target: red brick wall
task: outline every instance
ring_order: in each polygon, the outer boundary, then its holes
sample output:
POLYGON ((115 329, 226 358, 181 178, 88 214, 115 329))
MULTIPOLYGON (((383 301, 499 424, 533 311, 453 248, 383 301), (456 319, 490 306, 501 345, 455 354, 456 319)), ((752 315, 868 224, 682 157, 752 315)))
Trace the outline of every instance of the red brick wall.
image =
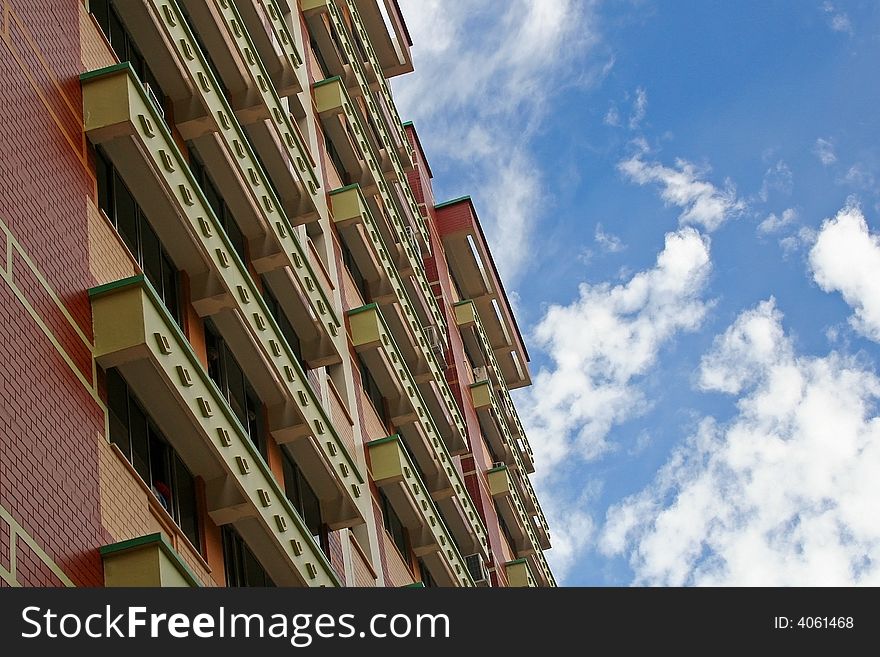
MULTIPOLYGON (((104 436, 104 413, 95 398, 90 349, 91 319, 87 290, 97 282, 89 268, 89 197, 93 197, 94 183, 82 129, 82 103, 78 78, 82 70, 80 51, 81 6, 75 2, 35 3, 30 0, 5 0, 0 19, 0 219, 20 246, 13 255, 11 275, 2 249, 3 279, 0 283, 0 441, 0 504, 34 543, 78 585, 102 585, 103 573, 97 547, 112 541, 101 522, 98 440, 104 436)), ((17 535, 16 584, 56 586, 62 582, 21 535, 17 535)), ((0 564, 9 571, 9 530, 0 527, 0 564)))

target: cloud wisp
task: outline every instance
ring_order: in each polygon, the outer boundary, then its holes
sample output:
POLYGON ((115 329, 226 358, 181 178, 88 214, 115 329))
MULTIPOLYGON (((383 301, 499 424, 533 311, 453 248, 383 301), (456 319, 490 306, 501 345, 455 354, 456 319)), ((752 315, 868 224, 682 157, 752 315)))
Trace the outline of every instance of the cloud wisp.
POLYGON ((657 161, 646 161, 644 149, 635 155, 618 163, 618 170, 632 181, 640 185, 655 184, 660 185, 660 197, 669 205, 673 205, 682 209, 679 219, 682 225, 696 225, 708 232, 714 232, 729 219, 740 215, 746 208, 746 203, 737 196, 735 185, 730 180, 726 180, 722 188, 704 179, 709 170, 702 170, 686 160, 677 159, 674 167, 667 166, 657 161))

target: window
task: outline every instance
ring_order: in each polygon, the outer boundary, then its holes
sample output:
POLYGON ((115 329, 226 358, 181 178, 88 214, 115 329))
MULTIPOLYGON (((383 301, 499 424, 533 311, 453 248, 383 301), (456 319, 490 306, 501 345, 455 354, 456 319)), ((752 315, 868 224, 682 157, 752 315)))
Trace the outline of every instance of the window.
POLYGON ((329 534, 323 521, 319 498, 306 479, 299 467, 285 451, 283 462, 285 492, 292 505, 296 508, 312 535, 325 553, 329 556, 329 534))
POLYGON ((97 153, 97 181, 99 206, 111 221, 154 289, 176 322, 180 325, 179 282, 178 272, 148 220, 123 181, 100 149, 97 153))
POLYGON ((511 550, 515 552, 515 543, 513 539, 509 529, 496 503, 495 505, 495 509, 498 521, 503 534, 511 550))
POLYGON ((327 79, 329 76, 329 68, 322 54, 318 45, 314 39, 310 39, 310 46, 314 55, 320 71, 322 75, 321 79, 327 79))
POLYGON ((116 11, 112 0, 90 0, 89 8, 103 31, 120 62, 128 61, 141 81, 149 89, 159 102, 158 109, 164 118, 164 110, 162 106, 165 96, 157 80, 116 11))
POLYGON ((325 138, 324 142, 326 147, 327 152, 332 162, 341 181, 344 186, 352 184, 353 180, 350 172, 345 167, 340 156, 331 139, 325 138))
POLYGON ((384 526, 401 555, 407 560, 407 556, 409 552, 406 531, 399 517, 392 507, 386 495, 380 491, 380 500, 384 526))
POLYGON ((197 550, 200 546, 199 517, 194 477, 134 396, 127 384, 116 369, 110 369, 106 377, 108 400, 110 440, 117 445, 165 509, 197 550))
POLYGON ((194 177, 202 190, 217 219, 229 238, 230 242, 243 263, 247 263, 246 254, 246 240, 228 206, 210 177, 203 163, 192 145, 188 145, 189 165, 194 177))
POLYGON ((362 386, 378 416, 386 426, 391 425, 381 391, 369 371, 362 359, 358 357, 362 386))
POLYGON ((421 558, 418 563, 421 580, 425 587, 437 587, 437 584, 423 560, 421 558))
POLYGON ((267 454, 267 440, 262 411, 262 404, 251 386, 238 362, 212 322, 209 319, 206 323, 206 341, 208 361, 208 373, 230 405, 249 437, 260 453, 265 459, 267 454))
POLYGON ((363 275, 356 263, 350 250, 343 241, 339 242, 342 255, 343 263, 351 275, 353 280, 365 303, 369 303, 372 298, 367 280, 363 275))
POLYGON ((227 587, 275 587, 275 584, 237 531, 229 525, 225 525, 222 529, 222 538, 227 587))
POLYGON ((275 320, 294 355, 304 372, 309 370, 303 357, 301 340, 280 303, 272 292, 265 278, 263 280, 263 296, 270 313, 275 320))

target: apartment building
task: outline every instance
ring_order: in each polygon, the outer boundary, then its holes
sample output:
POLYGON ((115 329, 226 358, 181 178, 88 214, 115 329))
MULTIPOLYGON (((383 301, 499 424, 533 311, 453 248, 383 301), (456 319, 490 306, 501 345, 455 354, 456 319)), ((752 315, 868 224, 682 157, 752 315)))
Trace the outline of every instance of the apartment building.
POLYGON ((388 79, 413 70, 410 37, 396 0, 77 0, 47 3, 3 0, 0 15, 0 461, 0 586, 555 586, 545 555, 550 533, 528 475, 534 471, 532 452, 508 390, 530 385, 528 355, 471 199, 434 200, 431 170, 414 126, 401 120, 388 79))

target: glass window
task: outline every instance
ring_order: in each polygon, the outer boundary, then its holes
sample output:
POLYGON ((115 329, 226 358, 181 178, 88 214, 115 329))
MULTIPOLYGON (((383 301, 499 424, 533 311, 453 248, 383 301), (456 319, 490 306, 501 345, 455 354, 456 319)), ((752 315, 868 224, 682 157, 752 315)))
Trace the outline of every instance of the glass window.
POLYGON ((106 375, 108 409, 110 413, 110 440, 119 447, 163 507, 175 521, 196 549, 201 548, 196 488, 194 477, 131 392, 126 382, 115 369, 110 369, 106 375))
POLYGON ((406 532, 401 520, 392 507, 386 495, 380 492, 381 505, 383 517, 383 522, 385 527, 401 554, 406 558, 408 551, 406 532))
POLYGON ((362 385, 364 390, 378 416, 386 425, 390 425, 390 421, 381 391, 369 371, 362 359, 358 356, 362 385))
POLYGON ((291 503, 298 512, 312 535, 319 543, 324 551, 328 554, 327 533, 323 521, 319 498, 308 482, 297 464, 286 452, 283 461, 285 492, 291 503))
POLYGON ((222 528, 222 537, 227 587, 275 587, 274 583, 253 553, 239 534, 233 527, 227 525, 222 528))
POLYGON ((430 571, 422 559, 419 559, 419 562, 418 562, 421 580, 425 587, 437 587, 437 584, 430 572, 430 571))
POLYGON ((206 343, 208 355, 208 373, 230 405, 241 425, 261 454, 265 459, 267 452, 267 437, 262 415, 262 403, 250 384, 242 369, 213 323, 209 320, 206 324, 206 343))
POLYGON ((151 225, 126 185, 103 152, 99 150, 97 154, 98 204, 114 225, 136 262, 141 266, 145 275, 176 322, 180 324, 179 287, 178 272, 151 225))
POLYGON ((340 244, 343 262, 350 273, 354 282, 362 297, 365 303, 369 303, 372 298, 370 291, 368 282, 357 265, 351 252, 342 240, 340 244))
POLYGON ((296 331, 284 310, 277 299, 272 292, 267 282, 264 277, 263 282, 264 291, 263 296, 270 313, 274 318, 293 353, 305 373, 308 369, 302 354, 302 346, 301 341, 296 331))

